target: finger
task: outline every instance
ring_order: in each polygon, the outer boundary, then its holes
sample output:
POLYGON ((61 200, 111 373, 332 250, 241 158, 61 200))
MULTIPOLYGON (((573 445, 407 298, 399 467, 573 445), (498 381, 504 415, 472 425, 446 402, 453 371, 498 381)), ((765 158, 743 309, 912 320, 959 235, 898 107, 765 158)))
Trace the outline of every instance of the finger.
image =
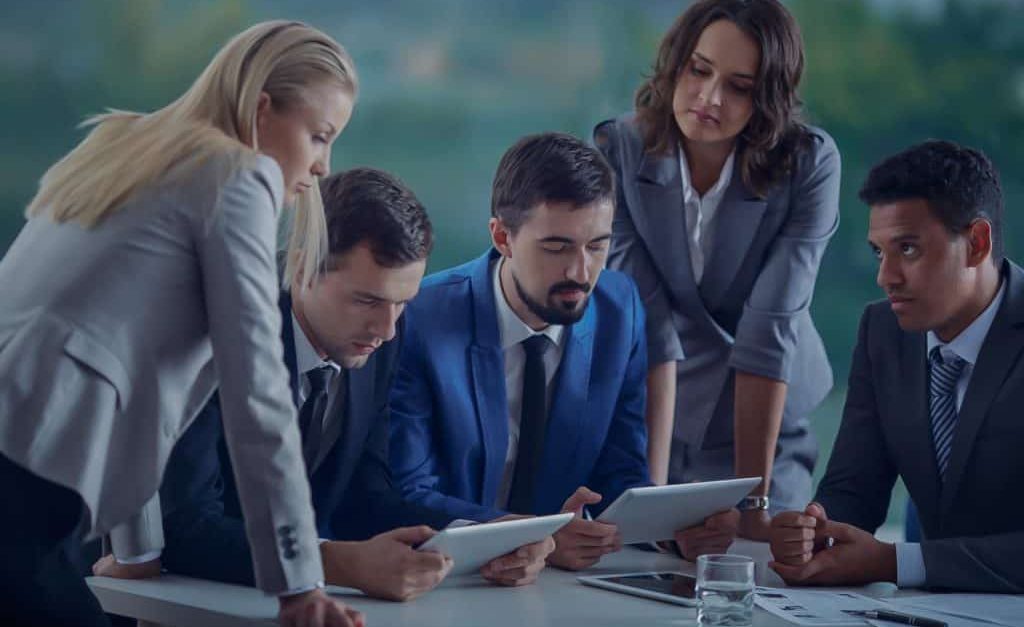
POLYGON ((825 510, 824 506, 817 502, 812 502, 806 507, 805 512, 807 515, 823 522, 828 521, 828 517, 825 510))
POLYGON ((614 536, 618 534, 618 530, 616 525, 597 521, 586 521, 580 520, 573 528, 572 533, 595 538, 604 538, 614 536))
POLYGON ((412 569, 420 571, 437 571, 442 570, 451 558, 441 553, 430 551, 410 551, 410 555, 406 558, 412 569))
POLYGON ((419 525, 419 526, 399 528, 391 531, 386 534, 393 539, 411 546, 424 542, 435 535, 436 531, 425 525, 419 525))
POLYGON ((798 514, 793 511, 792 516, 785 516, 781 514, 772 519, 772 528, 815 528, 819 526, 819 520, 815 517, 803 514, 798 514))
POLYGON ((819 530, 815 528, 805 527, 793 527, 795 528, 777 529, 772 532, 772 543, 793 543, 791 542, 801 543, 808 540, 812 540, 818 535, 819 530))
POLYGON ((784 545, 780 547, 772 547, 771 550, 773 556, 777 559, 793 558, 800 556, 806 556, 808 560, 813 554, 814 544, 812 540, 806 543, 792 544, 784 545))
POLYGON ((600 502, 601 498, 600 494, 591 490, 585 486, 580 486, 565 502, 561 511, 564 513, 571 512, 581 515, 582 509, 585 505, 591 505, 600 502))
POLYGON ((345 609, 345 613, 352 627, 365 627, 365 619, 362 613, 352 608, 346 607, 345 609))

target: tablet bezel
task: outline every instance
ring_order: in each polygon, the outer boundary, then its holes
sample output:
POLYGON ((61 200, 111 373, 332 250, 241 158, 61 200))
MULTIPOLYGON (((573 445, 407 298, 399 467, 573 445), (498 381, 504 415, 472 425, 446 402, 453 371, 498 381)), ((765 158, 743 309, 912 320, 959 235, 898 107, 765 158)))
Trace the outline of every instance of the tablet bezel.
POLYGON ((646 571, 639 572, 583 576, 577 578, 582 584, 612 591, 688 607, 693 607, 697 606, 696 589, 696 576, 676 571, 646 571), (643 576, 648 577, 657 575, 667 575, 680 576, 694 581, 695 597, 683 597, 676 595, 663 593, 645 588, 609 581, 614 578, 633 577, 643 576))

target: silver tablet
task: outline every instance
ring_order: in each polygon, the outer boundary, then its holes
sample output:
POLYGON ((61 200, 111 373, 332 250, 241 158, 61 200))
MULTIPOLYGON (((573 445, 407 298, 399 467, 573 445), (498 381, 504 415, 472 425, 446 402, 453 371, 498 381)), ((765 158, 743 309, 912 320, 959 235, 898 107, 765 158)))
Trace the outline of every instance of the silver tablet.
POLYGON ((710 515, 733 507, 761 481, 759 477, 671 485, 633 488, 624 491, 596 520, 617 524, 623 543, 649 542, 672 539, 675 531, 698 524, 710 515))
POLYGON ((586 576, 577 577, 580 582, 587 585, 685 606, 696 606, 695 580, 693 576, 677 572, 643 572, 612 575, 586 576))
POLYGON ((450 575, 459 575, 475 572, 495 558, 510 552, 522 546, 540 541, 554 533, 573 519, 573 513, 560 514, 488 523, 445 529, 417 547, 417 550, 439 552, 449 556, 455 561, 450 575))

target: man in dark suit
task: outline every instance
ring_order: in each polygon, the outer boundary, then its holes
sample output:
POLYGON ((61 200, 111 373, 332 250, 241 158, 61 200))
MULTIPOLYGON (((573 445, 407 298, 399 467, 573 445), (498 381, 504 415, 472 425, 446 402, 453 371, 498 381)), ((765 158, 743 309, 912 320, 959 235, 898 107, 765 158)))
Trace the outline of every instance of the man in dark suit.
MULTIPOLYGON (((555 535, 557 547, 549 561, 561 568, 586 568, 622 545, 614 525, 582 518, 584 506, 597 515, 629 487, 649 485, 644 417, 646 361, 643 309, 634 283, 623 273, 603 270, 612 233, 614 186, 612 172, 598 151, 570 135, 550 133, 525 137, 504 153, 493 184, 490 232, 494 248, 473 261, 429 277, 407 311, 407 330, 392 395, 393 419, 391 461, 395 479, 409 499, 461 518, 487 521, 507 514, 576 513, 574 520, 555 535)), ((739 516, 735 510, 716 516, 711 524, 679 533, 686 556, 724 550, 732 542, 739 516)))
MULTIPOLYGON (((281 295, 282 336, 293 401, 297 407, 305 459, 311 485, 326 583, 357 588, 372 596, 400 600, 412 598, 436 586, 450 570, 451 560, 438 554, 412 550, 454 519, 442 511, 406 502, 392 486, 387 461, 390 383, 401 340, 401 316, 407 302, 417 293, 432 243, 432 228, 423 206, 400 181, 378 170, 356 169, 324 179, 321 188, 328 226, 329 254, 323 270, 308 286, 297 284, 281 295)), ((163 566, 176 573, 252 586, 253 574, 241 511, 222 432, 219 406, 215 396, 175 447, 161 489, 164 535, 163 566)), ((524 556, 508 555, 484 567, 483 575, 498 583, 511 585, 532 582, 554 544, 551 540, 522 548, 524 556)))
POLYGON ((1019 594, 1024 592, 1024 503, 1019 493, 1024 481, 1024 420, 1024 270, 1003 256, 1002 196, 995 168, 981 152, 946 142, 930 141, 901 152, 872 169, 859 197, 871 207, 868 239, 880 263, 877 279, 889 300, 869 305, 863 315, 852 365, 843 420, 826 473, 815 499, 804 512, 785 512, 774 517, 771 541, 775 569, 790 584, 848 585, 879 581, 896 582, 899 586, 1019 594), (895 477, 902 477, 919 512, 923 536, 921 543, 883 543, 871 535, 885 519, 895 477))

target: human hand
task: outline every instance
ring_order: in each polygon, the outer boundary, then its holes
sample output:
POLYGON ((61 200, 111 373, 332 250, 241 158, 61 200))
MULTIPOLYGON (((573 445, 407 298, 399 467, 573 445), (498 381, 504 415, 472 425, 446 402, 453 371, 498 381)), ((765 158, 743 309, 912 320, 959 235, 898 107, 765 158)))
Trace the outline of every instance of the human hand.
POLYGON ((791 565, 800 565, 809 562, 815 552, 826 546, 829 538, 823 537, 819 540, 816 529, 829 521, 823 506, 813 501, 805 508, 804 512, 791 511, 778 513, 771 522, 769 533, 769 543, 774 560, 780 564, 791 565))
POLYGON ((833 544, 814 553, 804 564, 792 565, 774 561, 768 564, 790 585, 863 585, 878 581, 886 581, 895 583, 897 574, 896 552, 895 545, 878 541, 872 534, 851 525, 827 520, 815 526, 815 535, 817 540, 832 538, 833 544))
POLYGON ((519 586, 534 583, 545 565, 547 557, 555 550, 555 540, 550 536, 541 541, 523 546, 503 556, 496 558, 484 566, 480 572, 484 578, 499 585, 508 586, 519 586))
POLYGON ((123 579, 141 579, 159 576, 161 572, 161 562, 160 558, 137 564, 119 564, 111 553, 103 556, 92 565, 93 575, 123 579))
POLYGON ((400 528, 381 534, 362 542, 325 542, 321 544, 326 580, 331 584, 357 588, 370 596, 389 600, 402 601, 410 600, 436 587, 454 566, 451 558, 436 552, 428 551, 416 551, 413 547, 431 538, 437 532, 425 526, 400 528))
POLYGON ((555 549, 548 557, 548 562, 561 568, 572 570, 581 570, 598 562, 603 555, 620 550, 622 546, 621 538, 615 525, 601 522, 584 520, 582 516, 583 506, 595 504, 601 501, 601 495, 581 485, 566 501, 562 509, 563 513, 575 513, 573 520, 554 534, 555 549))
POLYGON ((701 524, 675 532, 675 540, 683 557, 690 561, 695 561, 698 556, 705 554, 725 553, 736 537, 739 526, 741 515, 736 508, 716 513, 704 520, 701 524))
POLYGON ((279 597, 279 612, 278 621, 281 627, 365 627, 365 620, 361 613, 330 597, 320 589, 315 589, 308 592, 292 595, 279 597))
POLYGON ((753 509, 741 511, 739 520, 738 535, 744 538, 761 542, 768 541, 769 537, 772 517, 766 510, 753 509))

